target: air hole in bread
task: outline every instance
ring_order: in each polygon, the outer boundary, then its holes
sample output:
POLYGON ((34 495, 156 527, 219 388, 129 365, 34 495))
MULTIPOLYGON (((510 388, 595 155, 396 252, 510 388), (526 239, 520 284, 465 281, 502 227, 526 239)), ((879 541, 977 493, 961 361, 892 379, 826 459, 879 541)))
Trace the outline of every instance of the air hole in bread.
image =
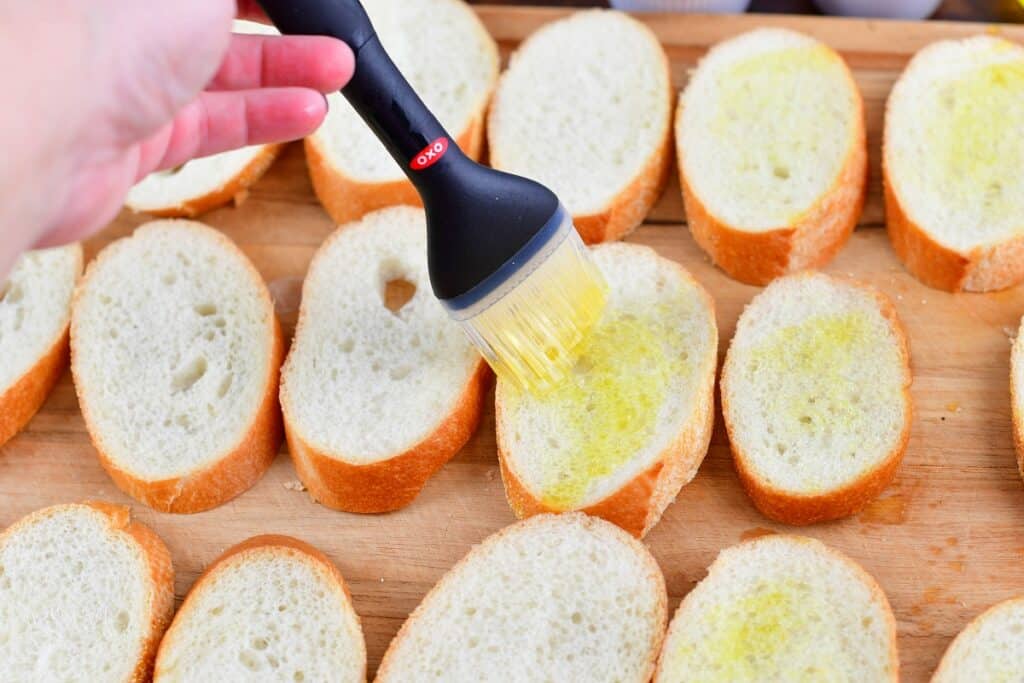
POLYGON ((387 281, 384 290, 384 304, 393 314, 398 315, 402 308, 414 297, 417 288, 414 284, 402 278, 395 278, 387 281))
POLYGON ((218 398, 223 398, 228 392, 232 384, 234 377, 233 373, 229 373, 222 379, 217 391, 218 398))
POLYGON ((115 627, 117 631, 124 632, 127 630, 130 620, 129 614, 124 611, 119 611, 115 618, 115 627))
POLYGON ((269 644, 266 638, 258 637, 252 640, 252 647, 256 650, 266 650, 269 644))
POLYGON ((340 351, 344 353, 348 353, 352 352, 355 346, 355 341, 351 338, 346 338, 340 343, 338 347, 340 351))
POLYGON ((202 356, 197 356, 175 371, 172 380, 172 385, 174 392, 186 391, 189 389, 205 375, 208 366, 206 358, 202 356))
POLYGON ((6 303, 15 304, 22 300, 24 293, 22 289, 19 285, 6 282, 0 289, 0 300, 6 303))
POLYGON ((164 284, 169 286, 174 284, 176 281, 176 274, 172 272, 168 272, 163 275, 161 279, 164 284))
POLYGON ((0 282, 0 304, 4 301, 6 296, 8 292, 11 287, 11 283, 9 281, 0 282))
POLYGON ((255 655, 247 651, 243 651, 239 653, 239 660, 245 667, 252 671, 258 671, 261 667, 259 662, 255 655))
POLYGON ((399 380, 403 379, 409 375, 411 371, 411 366, 398 366, 392 368, 389 372, 389 377, 393 380, 399 380))
POLYGON ((218 310, 217 306, 212 303, 201 303, 194 306, 194 310, 199 316, 206 317, 216 314, 218 310))
POLYGON ((790 175, 790 172, 788 168, 780 166, 773 167, 773 175, 777 178, 784 180, 789 179, 790 175))
POLYGON ((305 680, 305 676, 303 672, 301 671, 296 671, 293 675, 293 677, 294 681, 299 682, 303 681, 305 680))

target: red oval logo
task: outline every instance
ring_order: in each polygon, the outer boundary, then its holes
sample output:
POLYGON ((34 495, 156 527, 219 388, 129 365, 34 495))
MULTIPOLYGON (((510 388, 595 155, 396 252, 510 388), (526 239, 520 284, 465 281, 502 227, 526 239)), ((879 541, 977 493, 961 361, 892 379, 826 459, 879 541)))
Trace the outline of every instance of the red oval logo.
POLYGON ((441 159, 449 148, 449 140, 445 137, 440 137, 431 143, 417 154, 410 162, 410 169, 417 171, 421 171, 431 166, 441 159))

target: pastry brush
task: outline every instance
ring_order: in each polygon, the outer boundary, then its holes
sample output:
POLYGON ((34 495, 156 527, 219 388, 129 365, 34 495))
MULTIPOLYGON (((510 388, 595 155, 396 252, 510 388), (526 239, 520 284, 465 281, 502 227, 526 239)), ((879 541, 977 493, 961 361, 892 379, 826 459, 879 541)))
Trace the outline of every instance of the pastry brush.
POLYGON ((550 190, 539 183, 478 164, 466 156, 410 86, 385 51, 362 5, 355 0, 259 0, 267 15, 283 34, 328 35, 344 40, 356 55, 354 78, 340 91, 367 123, 418 190, 426 212, 429 274, 433 291, 453 319, 458 321, 495 371, 528 391, 541 392, 555 384, 572 366, 584 339, 603 311, 608 288, 575 229, 569 214, 550 190))

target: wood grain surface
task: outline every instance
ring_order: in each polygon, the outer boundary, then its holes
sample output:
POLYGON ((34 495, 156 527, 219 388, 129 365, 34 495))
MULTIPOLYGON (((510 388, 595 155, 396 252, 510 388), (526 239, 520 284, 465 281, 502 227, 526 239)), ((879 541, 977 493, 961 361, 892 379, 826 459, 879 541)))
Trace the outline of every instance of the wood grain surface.
MULTIPOLYGON (((896 611, 904 681, 926 681, 952 637, 975 615, 994 602, 1024 593, 1024 492, 1016 468, 1011 437, 1008 374, 1010 343, 1024 309, 1024 289, 988 294, 946 294, 923 287, 900 267, 883 229, 876 171, 863 224, 827 271, 865 279, 892 297, 909 333, 913 356, 915 416, 910 446, 895 484, 856 518, 797 530, 847 552, 878 579, 896 611)), ((366 633, 372 673, 403 620, 435 582, 477 542, 514 520, 504 497, 496 459, 492 410, 466 448, 437 474, 410 508, 388 515, 360 516, 334 512, 316 504, 300 489, 291 461, 282 453, 266 476, 250 491, 219 509, 189 517, 156 513, 121 495, 100 467, 84 427, 70 378, 67 373, 29 427, 0 450, 0 525, 4 526, 38 507, 88 498, 131 503, 136 515, 165 538, 175 560, 177 599, 182 599, 203 568, 227 547, 258 533, 290 534, 318 546, 339 566, 349 584, 366 633)), ((911 53, 932 40, 984 31, 986 27, 936 22, 913 24, 777 16, 673 17, 646 17, 667 47, 677 87, 710 42, 759 25, 789 25, 831 43, 851 62, 867 103, 873 171, 877 170, 879 136, 884 98, 911 53)), ((241 206, 221 209, 203 218, 241 245, 268 282, 289 338, 294 325, 303 275, 316 248, 333 227, 311 192, 300 145, 292 145, 241 206)), ((785 530, 758 515, 738 485, 719 413, 710 451, 696 479, 681 494, 646 540, 665 573, 673 607, 699 581, 719 550, 753 536, 785 530)), ((731 281, 708 263, 684 226, 679 191, 674 179, 647 224, 630 237, 685 265, 715 298, 723 354, 743 306, 760 290, 731 281)), ((483 7, 478 10, 506 51, 541 24, 564 14, 565 10, 483 7)), ((126 213, 87 245, 87 257, 146 220, 126 213)), ((1024 27, 996 29, 1017 40, 1024 41, 1024 27)))

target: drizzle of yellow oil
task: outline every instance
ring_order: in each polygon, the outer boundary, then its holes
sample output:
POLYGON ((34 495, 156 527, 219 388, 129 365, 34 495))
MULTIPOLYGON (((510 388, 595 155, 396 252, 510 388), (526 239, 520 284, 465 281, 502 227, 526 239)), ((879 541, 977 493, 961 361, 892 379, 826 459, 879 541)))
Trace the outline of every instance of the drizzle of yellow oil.
MULTIPOLYGON (((836 54, 821 44, 760 54, 733 64, 722 73, 719 84, 718 111, 711 130, 731 148, 738 139, 744 144, 735 152, 736 171, 773 182, 746 182, 745 191, 757 195, 757 199, 773 204, 778 201, 778 185, 786 182, 795 171, 794 160, 829 146, 836 129, 821 122, 821 111, 844 97, 834 73, 843 66, 836 54)), ((836 112, 844 112, 843 107, 836 107, 836 112)))
MULTIPOLYGON (((659 416, 670 383, 688 371, 687 359, 678 351, 682 346, 677 314, 671 315, 672 306, 663 305, 641 315, 611 310, 595 327, 572 371, 559 385, 539 396, 530 396, 529 400, 556 406, 562 431, 558 434, 559 448, 548 454, 541 498, 545 505, 557 509, 573 509, 585 498, 594 482, 611 474, 644 447, 655 434, 659 416)), ((507 396, 511 407, 525 397, 513 387, 507 396)))
POLYGON ((738 599, 713 607, 702 621, 701 633, 707 637, 697 642, 685 640, 671 653, 666 672, 681 680, 715 683, 768 680, 805 681, 842 680, 843 665, 840 654, 823 648, 817 632, 822 626, 816 620, 822 611, 820 603, 808 585, 794 580, 779 582, 762 582, 738 599))
POLYGON ((942 172, 947 178, 949 187, 963 200, 981 201, 989 217, 1006 217, 1017 205, 1017 196, 1011 185, 1020 181, 1021 165, 1024 161, 1024 135, 1021 127, 1024 120, 1024 61, 1012 61, 982 67, 943 87, 937 93, 939 108, 927 124, 928 138, 937 148, 942 172))

